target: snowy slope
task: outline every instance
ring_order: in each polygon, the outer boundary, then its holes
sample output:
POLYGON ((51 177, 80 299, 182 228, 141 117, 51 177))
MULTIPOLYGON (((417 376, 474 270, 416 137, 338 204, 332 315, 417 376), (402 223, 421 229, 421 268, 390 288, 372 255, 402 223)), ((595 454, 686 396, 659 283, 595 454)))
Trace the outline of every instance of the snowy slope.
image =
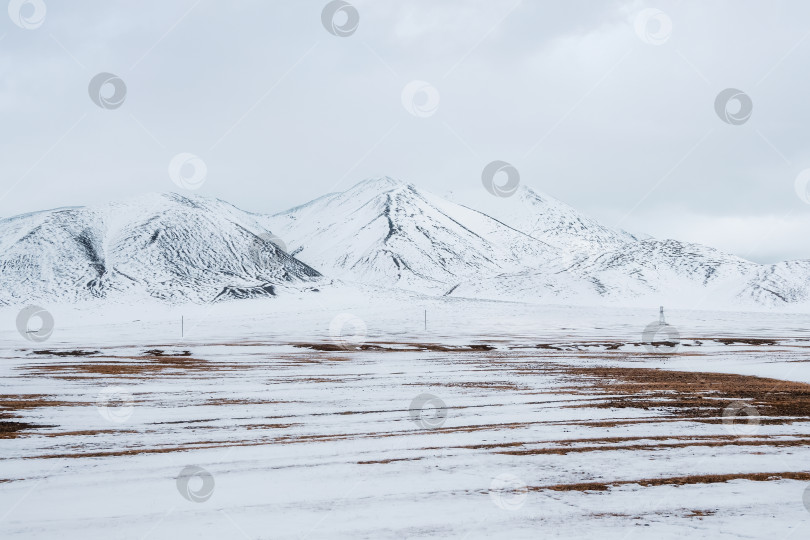
POLYGON ((636 237, 624 231, 612 229, 585 215, 568 205, 548 195, 538 193, 526 186, 520 186, 512 197, 504 198, 492 197, 481 189, 479 194, 466 193, 449 197, 459 203, 477 209, 498 220, 545 242, 568 252, 603 252, 611 248, 637 241, 636 237))
POLYGON ((543 242, 479 212, 450 202, 418 189, 413 185, 385 177, 361 182, 345 192, 331 194, 273 217, 271 226, 287 243, 291 254, 333 277, 387 287, 394 286, 417 291, 439 293, 447 291, 467 280, 504 272, 515 272, 531 264, 537 265, 558 257, 558 250, 543 242))
POLYGON ((172 302, 186 301, 205 302, 219 298, 273 295, 278 287, 302 285, 318 277, 318 273, 259 236, 268 232, 260 217, 239 210, 219 200, 166 194, 145 196, 123 203, 113 203, 99 208, 64 208, 0 220, 0 303, 25 302, 44 300, 71 302, 94 299, 115 298, 130 302, 149 297, 172 302))
MULTIPOLYGON (((624 243, 617 247, 583 256, 549 274, 548 269, 529 269, 519 273, 465 283, 454 291, 453 295, 495 299, 551 301, 555 299, 578 303, 603 303, 607 301, 618 301, 625 305, 660 303, 676 306, 697 306, 705 302, 713 306, 730 306, 762 303, 743 290, 747 282, 752 281, 763 268, 758 265, 704 246, 671 240, 644 240, 624 243)), ((785 295, 794 297, 789 302, 802 300, 794 295, 785 295)))
POLYGON ((748 279, 739 297, 759 304, 770 306, 799 303, 810 304, 810 261, 806 260, 781 262, 771 265, 759 265, 754 273, 748 279))

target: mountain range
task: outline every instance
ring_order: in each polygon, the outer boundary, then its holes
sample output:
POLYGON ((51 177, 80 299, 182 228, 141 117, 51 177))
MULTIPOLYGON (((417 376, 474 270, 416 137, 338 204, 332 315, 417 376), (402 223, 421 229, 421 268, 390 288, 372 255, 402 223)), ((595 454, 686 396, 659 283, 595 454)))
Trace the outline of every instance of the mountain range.
POLYGON ((355 284, 380 290, 405 290, 427 295, 545 303, 683 305, 711 307, 782 306, 810 303, 810 260, 761 265, 699 244, 650 238, 607 227, 555 199, 522 185, 512 197, 471 205, 440 197, 406 182, 385 177, 366 180, 342 192, 332 193, 275 215, 247 213, 219 199, 173 194, 152 194, 103 206, 62 208, 0 219, 0 304, 102 300, 130 303, 146 298, 172 303, 203 303, 233 299, 271 297, 290 291, 316 292, 326 287, 355 284))

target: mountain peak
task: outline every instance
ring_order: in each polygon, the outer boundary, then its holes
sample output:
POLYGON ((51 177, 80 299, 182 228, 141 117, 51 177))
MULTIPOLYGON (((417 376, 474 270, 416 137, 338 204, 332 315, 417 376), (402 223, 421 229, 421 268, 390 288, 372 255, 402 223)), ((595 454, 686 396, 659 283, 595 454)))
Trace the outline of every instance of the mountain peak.
POLYGON ((370 191, 378 193, 382 193, 396 189, 408 187, 414 188, 412 184, 408 182, 388 176, 381 176, 368 178, 359 182, 347 190, 346 193, 355 193, 361 191, 366 192, 370 191))

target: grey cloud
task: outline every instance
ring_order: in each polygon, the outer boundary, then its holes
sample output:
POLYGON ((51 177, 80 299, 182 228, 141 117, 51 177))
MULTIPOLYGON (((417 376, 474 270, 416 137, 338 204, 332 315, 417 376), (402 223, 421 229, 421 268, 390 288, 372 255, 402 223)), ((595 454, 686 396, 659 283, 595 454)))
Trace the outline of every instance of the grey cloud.
POLYGON ((342 39, 327 33, 320 22, 324 1, 234 2, 88 2, 77 5, 51 0, 43 26, 23 31, 6 18, 0 24, 0 70, 0 120, 5 127, 0 152, 3 192, 17 184, 0 202, 0 216, 70 204, 89 204, 143 193, 176 189, 166 170, 173 156, 187 151, 204 159, 209 171, 200 193, 220 197, 250 211, 277 211, 370 176, 399 176, 437 192, 480 188, 480 170, 493 159, 510 162, 520 170, 522 183, 547 192, 599 218, 641 232, 707 242, 740 252, 740 240, 699 234, 687 215, 724 223, 730 218, 765 222, 793 214, 794 224, 778 230, 779 239, 749 255, 754 259, 808 258, 801 220, 810 210, 794 193, 793 178, 810 163, 804 140, 810 109, 805 107, 810 40, 803 41, 810 5, 800 2, 721 1, 712 3, 640 2, 388 1, 356 1, 361 23, 353 35, 342 39), (87 96, 87 84, 99 71, 118 74, 127 84, 127 101, 117 110, 100 110, 87 96), (672 37, 658 47, 644 43, 634 34, 633 15, 647 6, 666 11, 673 23, 672 37), (750 94, 754 107, 752 118, 741 127, 722 123, 713 110, 716 94, 732 86, 750 94), (401 106, 400 91, 414 79, 434 84, 442 97, 436 113, 426 119, 412 116, 401 106))

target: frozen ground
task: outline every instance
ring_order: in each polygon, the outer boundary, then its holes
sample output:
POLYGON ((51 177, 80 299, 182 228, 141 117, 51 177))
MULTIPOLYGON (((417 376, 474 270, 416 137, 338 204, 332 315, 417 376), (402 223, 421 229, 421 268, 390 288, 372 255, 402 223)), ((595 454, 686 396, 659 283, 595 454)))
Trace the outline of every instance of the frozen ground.
POLYGON ((57 322, 52 337, 44 343, 25 342, 13 328, 17 310, 0 310, 4 346, 0 360, 0 426, 0 536, 6 538, 108 539, 245 538, 255 539, 384 538, 803 538, 808 531, 810 515, 802 500, 810 479, 810 315, 793 314, 672 311, 666 318, 680 332, 681 346, 672 353, 650 352, 641 344, 643 327, 658 319, 658 309, 629 310, 430 300, 402 295, 385 304, 370 304, 363 294, 236 303, 197 308, 78 309, 48 307, 57 322), (367 336, 348 334, 365 324, 367 336))

